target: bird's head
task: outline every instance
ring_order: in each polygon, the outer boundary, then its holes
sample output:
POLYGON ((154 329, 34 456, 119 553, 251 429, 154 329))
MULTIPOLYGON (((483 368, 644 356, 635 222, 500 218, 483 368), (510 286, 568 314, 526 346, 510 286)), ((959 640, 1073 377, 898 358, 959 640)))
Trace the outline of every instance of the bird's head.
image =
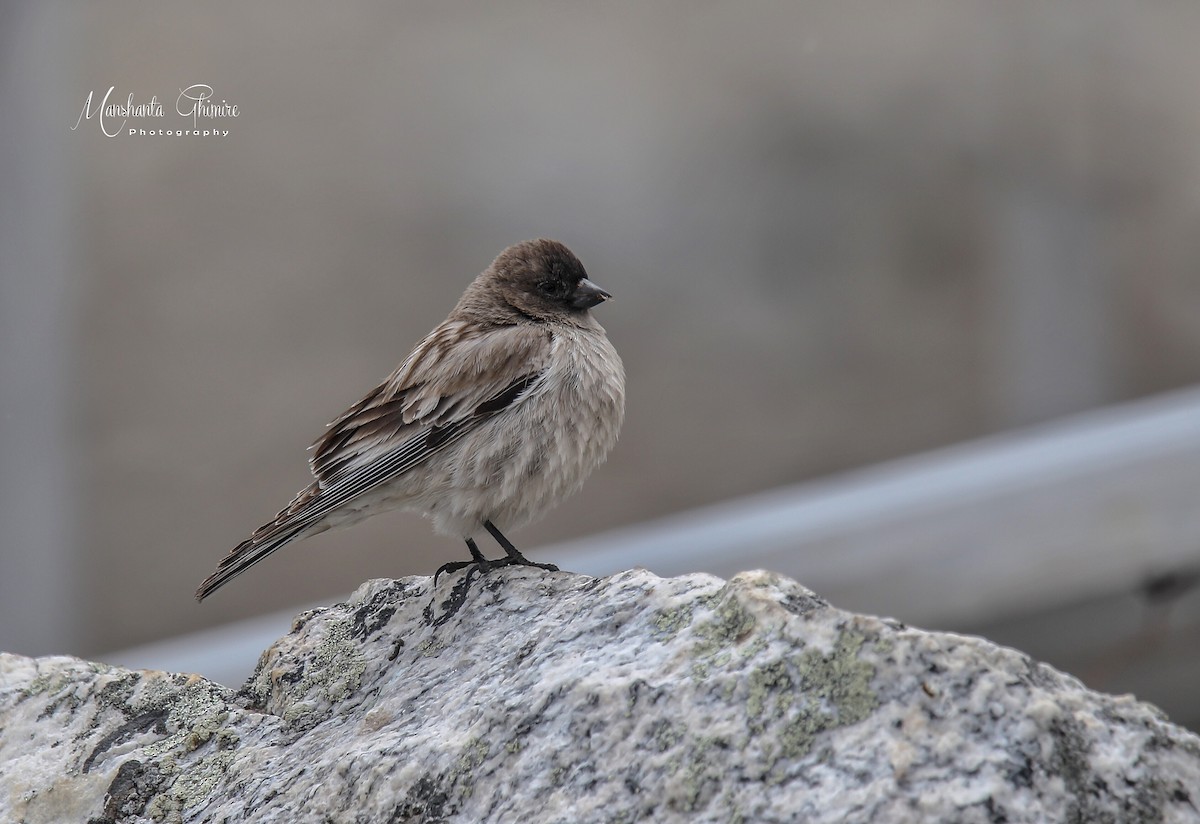
POLYGON ((537 239, 516 244, 504 250, 476 280, 464 296, 464 302, 469 302, 472 307, 510 313, 517 318, 541 322, 569 322, 580 319, 592 307, 611 298, 610 294, 589 280, 581 262, 566 246, 553 240, 537 239))

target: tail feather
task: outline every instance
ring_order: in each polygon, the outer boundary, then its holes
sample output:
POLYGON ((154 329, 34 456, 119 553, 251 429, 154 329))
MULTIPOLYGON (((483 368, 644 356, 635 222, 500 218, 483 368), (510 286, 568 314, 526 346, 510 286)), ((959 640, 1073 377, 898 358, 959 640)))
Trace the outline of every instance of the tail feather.
POLYGON ((314 526, 314 519, 305 512, 306 506, 318 495, 319 489, 315 484, 299 494, 296 499, 271 522, 259 528, 252 535, 229 552, 219 563, 216 570, 201 583, 195 594, 197 601, 201 601, 231 580, 314 526))

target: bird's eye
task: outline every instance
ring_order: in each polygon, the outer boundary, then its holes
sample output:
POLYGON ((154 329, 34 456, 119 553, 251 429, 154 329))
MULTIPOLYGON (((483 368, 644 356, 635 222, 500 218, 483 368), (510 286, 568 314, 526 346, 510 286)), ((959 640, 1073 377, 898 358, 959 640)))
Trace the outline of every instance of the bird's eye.
POLYGON ((544 294, 552 297, 556 297, 562 295, 563 285, 561 281, 549 280, 544 280, 537 284, 538 290, 544 294))

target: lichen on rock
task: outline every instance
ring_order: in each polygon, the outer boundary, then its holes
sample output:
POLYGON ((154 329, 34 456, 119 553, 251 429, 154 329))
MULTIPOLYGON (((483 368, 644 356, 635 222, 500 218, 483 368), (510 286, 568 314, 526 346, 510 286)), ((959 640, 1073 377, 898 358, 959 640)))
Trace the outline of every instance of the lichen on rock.
POLYGON ((601 579, 523 568, 488 571, 365 583, 346 603, 301 614, 288 634, 264 653, 253 677, 237 692, 195 676, 118 669, 71 659, 0 656, 0 820, 8 822, 428 822, 529 821, 564 822, 980 821, 1200 822, 1200 739, 1133 699, 1089 692, 1076 680, 984 640, 908 628, 891 621, 839 611, 793 581, 765 572, 746 572, 727 581, 700 574, 664 580, 640 569, 601 579))

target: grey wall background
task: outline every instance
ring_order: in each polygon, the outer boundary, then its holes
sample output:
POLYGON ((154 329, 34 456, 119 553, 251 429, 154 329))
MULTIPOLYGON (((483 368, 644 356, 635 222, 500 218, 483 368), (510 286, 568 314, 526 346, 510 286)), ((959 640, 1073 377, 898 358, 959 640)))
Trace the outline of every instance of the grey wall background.
POLYGON ((629 369, 628 421, 618 448, 581 494, 514 538, 526 548, 1195 382, 1200 378, 1200 51, 1200 7, 1173 3, 722 3, 296 4, 277 2, 156 5, 111 0, 93 4, 14 2, 0 12, 0 527, 0 646, 20 652, 91 654, 301 602, 340 596, 365 578, 427 572, 462 552, 413 515, 390 515, 293 546, 199 607, 190 593, 223 553, 284 504, 307 480, 305 449, 325 423, 386 375, 505 244, 542 234, 566 241, 617 300, 600 312, 629 369), (203 82, 241 110, 223 139, 102 135, 94 119, 71 131, 88 91, 173 105, 180 88, 203 82))

